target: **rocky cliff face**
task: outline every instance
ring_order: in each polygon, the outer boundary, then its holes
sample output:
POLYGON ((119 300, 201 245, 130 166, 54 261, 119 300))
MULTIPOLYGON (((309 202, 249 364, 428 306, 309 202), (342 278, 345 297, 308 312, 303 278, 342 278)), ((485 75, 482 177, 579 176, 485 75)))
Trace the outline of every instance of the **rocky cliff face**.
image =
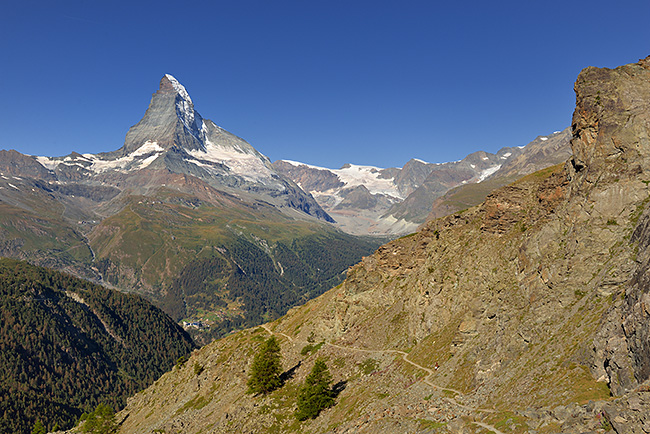
POLYGON ((168 433, 223 432, 486 432, 602 432, 633 433, 650 432, 650 387, 648 254, 650 218, 648 115, 650 80, 648 59, 613 70, 586 68, 576 82, 577 102, 572 131, 573 157, 565 164, 536 172, 490 194, 482 205, 426 224, 415 234, 389 243, 351 269, 344 283, 265 327, 241 332, 201 349, 189 360, 206 368, 203 374, 193 375, 189 368, 168 373, 149 389, 133 398, 123 413, 122 433, 142 433, 157 429, 168 433), (338 385, 337 405, 313 420, 298 424, 292 417, 298 387, 317 357, 325 357, 338 385), (259 342, 271 334, 281 340, 287 380, 283 388, 264 397, 245 396, 247 372, 259 342))
MULTIPOLYGON (((632 65, 626 65, 613 70, 588 68, 582 72, 576 83, 577 106, 573 119, 574 136, 572 143, 574 155, 568 167, 569 176, 573 179, 572 186, 576 194, 598 188, 598 184, 609 183, 649 182, 650 144, 649 138, 650 114, 650 57, 632 65)), ((650 378, 650 330, 648 323, 650 312, 650 283, 648 279, 650 235, 648 228, 650 221, 650 212, 647 208, 648 197, 644 197, 633 217, 639 221, 631 237, 631 242, 636 245, 636 266, 633 276, 626 284, 622 299, 605 317, 602 330, 594 344, 595 361, 594 372, 608 379, 612 391, 617 395, 633 390, 650 378)))

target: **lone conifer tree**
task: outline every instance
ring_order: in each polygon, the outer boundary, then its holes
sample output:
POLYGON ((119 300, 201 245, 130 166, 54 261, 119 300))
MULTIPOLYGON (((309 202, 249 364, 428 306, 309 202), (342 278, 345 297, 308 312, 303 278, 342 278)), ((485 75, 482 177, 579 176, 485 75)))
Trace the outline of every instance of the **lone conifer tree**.
POLYGON ((330 386, 332 381, 332 377, 325 363, 322 359, 318 359, 315 364, 311 372, 307 377, 299 392, 297 404, 296 418, 301 421, 318 416, 321 410, 330 407, 334 404, 334 393, 330 386))
POLYGON ((266 394, 280 387, 282 384, 280 377, 282 371, 281 362, 280 346, 273 335, 263 343, 259 351, 254 358, 249 378, 247 383, 248 387, 248 393, 261 393, 266 394))
POLYGON ((47 434, 47 430, 40 420, 37 420, 32 430, 32 433, 30 434, 47 434))

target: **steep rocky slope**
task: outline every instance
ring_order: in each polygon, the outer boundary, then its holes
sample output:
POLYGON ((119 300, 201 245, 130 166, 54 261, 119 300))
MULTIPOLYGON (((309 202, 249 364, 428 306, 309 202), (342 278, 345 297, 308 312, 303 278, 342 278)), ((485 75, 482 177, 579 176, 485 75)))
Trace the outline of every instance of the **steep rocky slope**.
POLYGON ((423 225, 418 233, 391 242, 349 270, 347 279, 339 286, 272 323, 224 338, 194 353, 189 362, 206 368, 198 374, 189 367, 176 369, 160 378, 153 386, 133 397, 120 415, 122 433, 331 432, 454 432, 614 432, 621 433, 650 432, 649 292, 650 190, 650 58, 612 70, 587 67, 575 84, 577 103, 572 125, 572 158, 565 164, 533 173, 490 194, 482 205, 423 225), (300 423, 292 417, 297 390, 318 356, 326 359, 337 383, 337 404, 316 419, 300 423), (280 338, 287 375, 285 386, 265 397, 244 394, 252 355, 270 333, 280 338))

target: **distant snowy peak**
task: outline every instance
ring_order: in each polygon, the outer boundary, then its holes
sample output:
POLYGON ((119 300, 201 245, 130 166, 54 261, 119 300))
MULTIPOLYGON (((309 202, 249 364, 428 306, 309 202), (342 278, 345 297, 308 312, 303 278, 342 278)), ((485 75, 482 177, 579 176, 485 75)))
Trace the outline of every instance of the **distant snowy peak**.
POLYGON ((165 74, 160 81, 159 88, 152 98, 148 108, 140 122, 131 128, 127 134, 125 144, 120 151, 103 154, 73 154, 60 158, 36 157, 36 160, 49 170, 82 170, 97 174, 111 171, 126 173, 145 169, 162 156, 171 153, 174 157, 161 160, 161 164, 173 171, 184 171, 183 167, 188 163, 197 168, 191 173, 205 173, 211 177, 238 177, 245 181, 270 185, 277 176, 269 160, 244 140, 230 133, 208 120, 204 120, 195 109, 191 98, 185 87, 173 75, 165 74))
MULTIPOLYGON (((183 175, 175 187, 183 191, 196 183, 192 179, 197 179, 220 192, 224 192, 244 202, 262 204, 272 206, 294 218, 315 218, 333 223, 334 221, 309 194, 300 189, 293 181, 277 171, 269 159, 244 140, 218 126, 198 113, 186 88, 173 75, 165 74, 160 80, 158 89, 152 96, 146 111, 138 123, 129 128, 123 146, 114 151, 95 154, 81 154, 74 152, 65 157, 29 156, 9 153, 6 159, 40 174, 42 178, 57 184, 85 184, 115 188, 121 191, 132 184, 157 186, 158 179, 172 175, 183 175)), ((0 153, 0 164, 3 157, 0 153)))
POLYGON ((159 88, 152 98, 143 118, 128 131, 124 145, 119 151, 99 154, 73 154, 60 158, 36 157, 37 161, 50 170, 80 171, 88 176, 112 171, 125 174, 150 167, 154 161, 160 159, 155 167, 160 168, 164 167, 172 172, 187 173, 210 180, 222 180, 228 185, 241 185, 241 182, 259 184, 276 191, 282 191, 287 188, 279 178, 268 158, 256 150, 244 140, 230 133, 209 120, 204 120, 195 109, 191 98, 185 87, 170 74, 165 74, 160 81, 159 88))

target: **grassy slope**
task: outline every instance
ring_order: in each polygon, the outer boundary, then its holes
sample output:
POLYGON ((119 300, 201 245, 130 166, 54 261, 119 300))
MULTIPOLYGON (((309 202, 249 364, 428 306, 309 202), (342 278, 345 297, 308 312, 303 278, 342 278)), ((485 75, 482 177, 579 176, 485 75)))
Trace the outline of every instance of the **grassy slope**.
POLYGON ((64 266, 76 263, 89 264, 92 260, 92 254, 84 237, 65 221, 51 212, 52 210, 41 204, 42 209, 38 207, 32 211, 25 210, 5 203, 0 203, 0 230, 2 234, 2 249, 6 255, 10 255, 32 260, 50 265, 59 265, 64 266))

